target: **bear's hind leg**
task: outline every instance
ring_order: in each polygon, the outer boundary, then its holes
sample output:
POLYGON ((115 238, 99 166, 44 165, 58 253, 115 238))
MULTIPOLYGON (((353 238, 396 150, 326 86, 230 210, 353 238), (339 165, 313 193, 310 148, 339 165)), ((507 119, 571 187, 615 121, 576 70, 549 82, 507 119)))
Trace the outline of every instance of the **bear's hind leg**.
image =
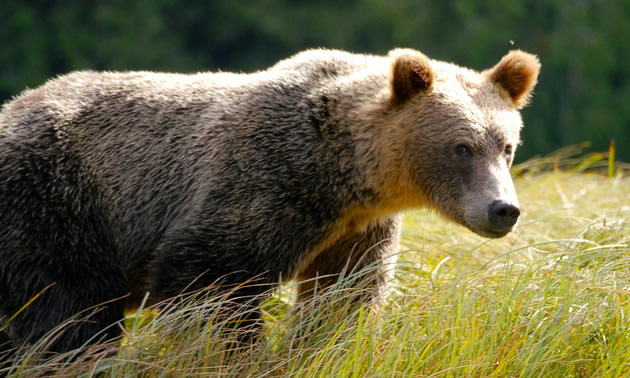
MULTIPOLYGON (((65 260, 62 254, 73 252, 57 250, 52 253, 50 249, 48 257, 60 256, 55 262, 31 259, 30 264, 20 264, 14 263, 4 267, 10 271, 2 276, 6 293, 2 293, 4 303, 1 309, 6 318, 16 315, 9 324, 8 334, 15 346, 32 345, 67 320, 73 318, 72 322, 66 323, 59 333, 51 337, 44 349, 53 352, 64 352, 81 347, 87 343, 92 344, 100 340, 107 340, 119 336, 120 328, 115 323, 123 318, 124 314, 123 308, 125 291, 120 268, 107 259, 95 257, 79 256, 65 260)), ((95 251, 94 245, 90 248, 79 248, 73 253, 80 254, 84 251, 95 251)))
POLYGON ((119 326, 110 326, 123 318, 123 298, 127 290, 113 235, 103 209, 100 192, 82 172, 75 160, 59 158, 53 151, 21 151, 0 161, 0 272, 0 319, 11 319, 6 332, 15 347, 32 345, 68 319, 78 314, 77 320, 65 325, 59 334, 48 339, 44 349, 55 352, 65 352, 82 346, 103 329, 103 340, 120 335, 119 326))

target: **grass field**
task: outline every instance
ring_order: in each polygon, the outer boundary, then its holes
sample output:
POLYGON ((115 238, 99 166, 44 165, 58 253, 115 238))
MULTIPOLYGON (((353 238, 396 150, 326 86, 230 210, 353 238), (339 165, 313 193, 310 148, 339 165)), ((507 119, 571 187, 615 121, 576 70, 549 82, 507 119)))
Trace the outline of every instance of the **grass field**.
POLYGON ((580 173, 585 165, 562 163, 571 170, 536 170, 552 160, 515 168, 519 176, 515 182, 523 213, 517 231, 502 239, 489 241, 423 210, 407 214, 396 276, 385 304, 379 311, 348 307, 343 283, 337 292, 314 303, 310 315, 287 316, 291 294, 291 284, 282 288, 264 306, 265 338, 254 347, 233 349, 225 322, 215 322, 220 296, 213 301, 193 301, 186 307, 130 316, 123 346, 106 346, 66 364, 53 359, 42 366, 25 359, 14 373, 21 376, 41 373, 45 367, 55 369, 58 375, 89 376, 102 372, 107 376, 276 376, 341 377, 466 376, 615 377, 628 376, 630 367, 630 179, 627 172, 614 175, 580 173))

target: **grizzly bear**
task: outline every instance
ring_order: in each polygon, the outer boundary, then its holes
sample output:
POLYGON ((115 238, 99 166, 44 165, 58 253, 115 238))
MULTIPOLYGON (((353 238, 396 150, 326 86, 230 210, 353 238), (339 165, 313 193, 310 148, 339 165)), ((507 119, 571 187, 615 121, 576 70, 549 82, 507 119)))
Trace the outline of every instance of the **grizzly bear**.
MULTIPOLYGON (((361 55, 329 50, 306 50, 263 71, 250 74, 219 73, 179 74, 144 72, 76 72, 54 79, 35 89, 27 90, 3 106, 0 123, 0 325, 11 319, 3 335, 15 346, 30 345, 65 320, 86 309, 96 309, 88 321, 75 323, 48 348, 56 353, 87 345, 96 333, 109 339, 119 335, 124 309, 136 306, 148 291, 152 303, 216 283, 235 285, 256 278, 258 283, 275 284, 281 279, 328 278, 301 284, 298 299, 307 301, 316 286, 326 288, 348 265, 356 269, 374 265, 366 279, 373 300, 378 301, 389 274, 386 266, 398 248, 402 211, 412 208, 429 208, 483 236, 494 238, 509 233, 518 221, 519 209, 509 170, 523 124, 518 110, 527 103, 541 67, 536 56, 512 50, 490 69, 479 72, 429 58, 414 49, 394 49, 386 56, 361 55)), ((245 286, 243 294, 258 295, 262 285, 245 286)))

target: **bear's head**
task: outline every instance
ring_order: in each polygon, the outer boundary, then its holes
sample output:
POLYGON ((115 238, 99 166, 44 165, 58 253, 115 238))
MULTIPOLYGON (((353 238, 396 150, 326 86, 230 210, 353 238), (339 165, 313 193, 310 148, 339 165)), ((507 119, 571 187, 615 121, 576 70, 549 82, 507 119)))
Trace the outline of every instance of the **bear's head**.
POLYGON ((397 49, 390 52, 391 68, 390 98, 397 138, 401 138, 404 145, 400 159, 407 177, 406 181, 421 201, 421 205, 433 208, 445 216, 486 237, 502 237, 513 229, 520 215, 519 205, 509 170, 512 164, 516 148, 520 142, 519 136, 522 122, 519 110, 526 105, 537 80, 540 64, 536 56, 520 51, 511 51, 493 67, 481 73, 448 63, 432 60, 415 50, 397 49))

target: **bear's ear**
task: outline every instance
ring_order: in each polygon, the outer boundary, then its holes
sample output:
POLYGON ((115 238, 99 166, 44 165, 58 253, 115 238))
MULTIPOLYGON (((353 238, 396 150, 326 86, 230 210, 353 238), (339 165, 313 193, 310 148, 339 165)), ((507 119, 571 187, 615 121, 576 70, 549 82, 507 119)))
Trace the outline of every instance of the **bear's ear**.
POLYGON ((538 58, 534 55, 518 50, 513 50, 506 55, 492 68, 483 73, 493 82, 507 91, 515 106, 519 109, 525 106, 528 101, 532 91, 536 84, 541 65, 538 58))
POLYGON ((428 58, 420 52, 410 49, 396 49, 389 52, 388 56, 392 59, 392 69, 391 76, 392 98, 393 102, 397 104, 403 104, 416 94, 430 89, 433 81, 433 72, 430 66, 428 58))

